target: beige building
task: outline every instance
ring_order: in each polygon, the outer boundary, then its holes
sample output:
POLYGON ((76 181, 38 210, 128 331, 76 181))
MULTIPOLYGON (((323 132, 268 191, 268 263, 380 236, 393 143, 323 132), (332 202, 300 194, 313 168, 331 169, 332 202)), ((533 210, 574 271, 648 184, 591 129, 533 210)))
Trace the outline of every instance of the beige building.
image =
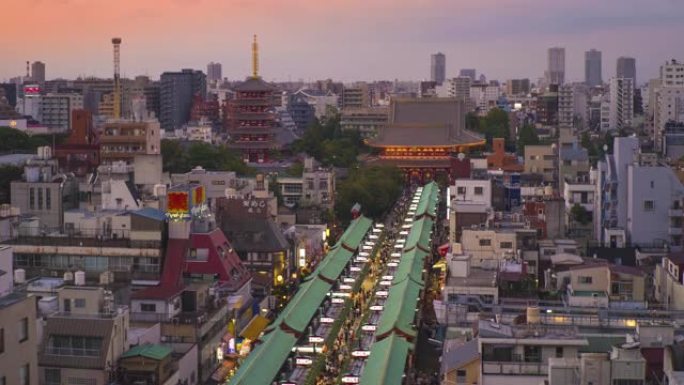
POLYGON ((39 383, 38 378, 37 352, 36 348, 38 344, 36 330, 36 302, 34 297, 19 293, 0 296, 0 383, 24 385, 35 385, 39 383))
POLYGON ((158 121, 154 119, 144 121, 138 121, 116 120, 109 121, 105 124, 100 136, 101 154, 101 160, 103 164, 107 164, 120 160, 132 165, 136 155, 149 155, 160 154, 160 126, 158 121))
POLYGON ((670 255, 662 258, 662 263, 656 266, 655 275, 655 296, 657 301, 664 305, 667 310, 684 310, 684 255, 670 255))
POLYGON ((472 256, 472 265, 477 267, 492 268, 498 267, 500 260, 513 257, 518 247, 516 233, 513 231, 506 231, 463 229, 461 237, 461 248, 464 254, 472 256))
POLYGON ((557 157, 555 145, 526 145, 524 152, 524 172, 530 174, 542 174, 544 182, 553 182, 556 180, 557 168, 557 157))
POLYGON ((622 346, 613 346, 611 353, 583 353, 578 357, 549 358, 548 377, 546 384, 551 385, 565 385, 614 384, 644 384, 646 376, 646 361, 642 355, 638 344, 626 344, 622 346))
POLYGON ((43 327, 43 340, 39 348, 38 359, 40 383, 48 385, 75 384, 102 385, 108 384, 115 372, 118 359, 129 347, 128 337, 129 321, 128 307, 115 307, 111 295, 102 289, 82 286, 63 287, 57 294, 59 307, 59 311, 48 316, 43 327))
POLYGON ((373 137, 378 133, 381 127, 387 125, 388 119, 388 107, 377 107, 373 108, 346 108, 342 110, 340 123, 342 131, 358 131, 362 137, 366 138, 373 137))
POLYGON ((645 273, 640 269, 628 266, 605 264, 586 264, 570 267, 568 271, 557 272, 557 290, 568 290, 571 296, 588 297, 594 294, 598 297, 607 296, 610 301, 628 301, 643 302, 645 298, 645 273))
POLYGON ((298 205, 302 207, 315 206, 330 208, 334 207, 335 179, 334 170, 315 167, 313 158, 306 158, 302 177, 279 177, 277 181, 284 202, 286 206, 293 206, 298 205))

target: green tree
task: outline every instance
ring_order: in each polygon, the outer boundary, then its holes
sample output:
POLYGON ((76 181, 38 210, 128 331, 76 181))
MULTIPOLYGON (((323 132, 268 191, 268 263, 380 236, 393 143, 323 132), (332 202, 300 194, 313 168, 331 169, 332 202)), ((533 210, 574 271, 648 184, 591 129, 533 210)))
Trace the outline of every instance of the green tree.
POLYGON ((4 166, 0 166, 0 203, 11 203, 11 194, 10 185, 12 181, 19 180, 21 179, 23 172, 23 168, 11 165, 6 165, 4 166))
MULTIPOLYGON (((51 146, 53 143, 52 136, 47 136, 41 135, 31 136, 22 131, 7 127, 0 127, 0 152, 34 152, 40 146, 51 146)), ((57 144, 60 141, 54 140, 57 144)))
POLYGON ((483 134, 487 141, 488 149, 491 149, 493 138, 503 138, 507 140, 510 138, 509 118, 507 113, 503 110, 499 108, 492 108, 484 118, 480 119, 477 131, 483 134))
POLYGON ((467 112, 465 120, 466 128, 473 131, 480 131, 480 119, 475 112, 467 112))
POLYGON ((536 130, 533 126, 529 125, 524 125, 519 129, 518 137, 516 145, 518 154, 523 156, 524 152, 525 145, 535 145, 540 143, 536 130))
POLYGON ((356 203, 360 204, 365 215, 375 219, 380 218, 392 205, 403 191, 404 177, 400 170, 394 167, 379 166, 363 167, 352 170, 347 178, 338 183, 335 210, 337 218, 345 225, 351 218, 350 208, 356 203))
POLYGON ((316 119, 308 128, 303 137, 293 143, 292 148, 295 152, 303 152, 319 161, 326 166, 347 167, 351 167, 357 164, 357 159, 360 152, 365 150, 363 142, 358 132, 342 132, 340 122, 340 115, 336 113, 320 120, 316 119))
POLYGON ((195 167, 200 166, 208 170, 227 171, 234 171, 239 174, 251 174, 253 171, 243 163, 240 157, 233 151, 224 146, 215 146, 211 144, 203 142, 194 142, 185 150, 178 141, 163 140, 161 146, 161 150, 163 161, 163 167, 164 171, 175 173, 181 173, 186 172, 195 167))
POLYGON ((585 225, 591 222, 592 218, 590 213, 582 206, 576 203, 575 203, 570 211, 571 219, 576 222, 582 225, 585 225))

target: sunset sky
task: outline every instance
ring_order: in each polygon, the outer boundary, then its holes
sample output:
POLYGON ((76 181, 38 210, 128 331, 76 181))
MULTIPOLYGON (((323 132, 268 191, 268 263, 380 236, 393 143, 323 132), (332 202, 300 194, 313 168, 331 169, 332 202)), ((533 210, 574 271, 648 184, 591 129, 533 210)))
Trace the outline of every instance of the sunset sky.
POLYGON ((122 71, 125 76, 144 74, 157 78, 162 71, 184 68, 205 69, 209 61, 222 62, 224 77, 241 80, 249 73, 251 36, 258 33, 261 46, 261 74, 268 80, 308 80, 331 78, 343 81, 385 79, 421 80, 429 77, 429 54, 440 51, 447 55, 447 76, 455 76, 460 68, 472 67, 494 79, 529 77, 534 80, 542 76, 546 63, 546 48, 557 45, 566 47, 567 80, 584 80, 584 51, 593 48, 603 51, 604 82, 614 75, 616 58, 622 55, 636 57, 639 83, 656 75, 659 65, 671 58, 684 59, 684 0, 672 0, 108 0, 2 0, 4 30, 0 36, 0 81, 25 73, 25 60, 46 62, 48 79, 59 77, 73 78, 79 75, 109 77, 112 70, 111 37, 122 36, 122 71))

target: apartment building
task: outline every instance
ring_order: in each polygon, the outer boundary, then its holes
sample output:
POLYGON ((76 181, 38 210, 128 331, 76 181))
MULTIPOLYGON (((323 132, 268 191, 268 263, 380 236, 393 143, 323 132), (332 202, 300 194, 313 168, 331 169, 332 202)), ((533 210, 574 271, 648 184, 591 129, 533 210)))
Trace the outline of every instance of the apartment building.
POLYGON ((39 348, 38 359, 40 383, 54 385, 66 383, 97 385, 107 385, 115 378, 117 361, 128 348, 129 312, 127 306, 114 306, 112 294, 98 287, 74 286, 63 288, 57 292, 57 311, 46 316, 43 328, 43 340, 39 348))
POLYGON ((346 108, 342 110, 340 124, 342 131, 358 131, 363 138, 370 138, 376 136, 382 127, 387 126, 389 110, 387 107, 375 107, 373 108, 346 108))
POLYGON ((156 155, 160 154, 161 139, 159 122, 155 119, 149 119, 142 121, 112 120, 105 123, 100 136, 101 160, 103 164, 110 164, 119 161, 123 161, 128 164, 132 164, 136 155, 156 155))
POLYGON ((36 297, 27 295, 25 291, 14 291, 12 256, 12 248, 7 246, 0 246, 0 269, 4 274, 0 274, 0 384, 39 385, 37 351, 38 340, 36 322, 36 297))
POLYGON ((555 145, 526 145, 524 151, 525 156, 524 167, 524 172, 530 174, 542 174, 544 182, 553 183, 557 180, 558 164, 558 157, 555 145))
POLYGON ((627 266, 600 263, 598 264, 585 264, 577 266, 572 266, 566 271, 556 272, 558 290, 567 291, 571 306, 594 306, 596 298, 606 298, 607 301, 640 303, 643 305, 646 299, 645 272, 638 268, 627 266))

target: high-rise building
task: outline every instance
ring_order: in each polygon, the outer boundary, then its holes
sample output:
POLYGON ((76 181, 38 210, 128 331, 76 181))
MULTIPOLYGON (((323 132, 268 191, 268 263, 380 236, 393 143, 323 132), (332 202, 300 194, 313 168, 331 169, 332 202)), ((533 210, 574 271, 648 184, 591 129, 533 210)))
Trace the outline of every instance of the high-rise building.
POLYGON ((613 130, 618 130, 632 126, 633 117, 634 95, 633 79, 629 78, 612 78, 610 81, 610 104, 609 127, 613 130))
POLYGON ((221 63, 210 62, 207 66, 207 80, 211 82, 216 81, 220 81, 222 78, 222 67, 221 63))
POLYGON ((431 81, 433 81, 440 85, 443 83, 446 77, 446 59, 444 54, 440 52, 431 55, 431 81))
POLYGON ((627 78, 632 79, 633 85, 636 85, 636 62, 634 58, 628 57, 620 57, 617 59, 616 72, 616 78, 627 78))
POLYGON ((530 80, 526 78, 527 79, 511 79, 506 82, 506 92, 508 96, 523 95, 527 95, 530 91, 530 80))
POLYGON ((159 118, 162 130, 173 130, 181 127, 189 121, 191 109, 195 95, 199 94, 204 98, 206 95, 206 75, 200 71, 189 69, 184 69, 180 72, 166 72, 161 75, 160 94, 160 114, 159 118))
POLYGON ((553 84, 560 85, 564 83, 565 77, 565 48, 561 47, 553 47, 548 49, 548 60, 547 71, 545 75, 546 81, 548 85, 553 84))
POLYGON ((474 81, 476 80, 476 69, 461 69, 459 72, 459 76, 462 77, 470 77, 471 80, 474 81))
POLYGON ((594 49, 585 52, 585 83, 591 87, 598 86, 602 84, 602 52, 594 49))
POLYGON ((46 78, 45 73, 45 63, 38 61, 37 62, 33 62, 31 66, 31 77, 33 81, 42 84, 44 83, 46 78))
POLYGON ((73 110, 83 109, 83 96, 74 92, 69 94, 53 94, 43 95, 40 97, 39 112, 39 118, 42 124, 51 129, 61 132, 67 132, 71 127, 71 119, 73 110))
POLYGON ((676 123, 680 123, 684 122, 684 63, 672 60, 660 67, 660 78, 653 82, 654 86, 649 97, 653 102, 649 109, 653 115, 654 141, 656 148, 661 148, 663 144, 662 142, 663 133, 668 122, 676 123))

